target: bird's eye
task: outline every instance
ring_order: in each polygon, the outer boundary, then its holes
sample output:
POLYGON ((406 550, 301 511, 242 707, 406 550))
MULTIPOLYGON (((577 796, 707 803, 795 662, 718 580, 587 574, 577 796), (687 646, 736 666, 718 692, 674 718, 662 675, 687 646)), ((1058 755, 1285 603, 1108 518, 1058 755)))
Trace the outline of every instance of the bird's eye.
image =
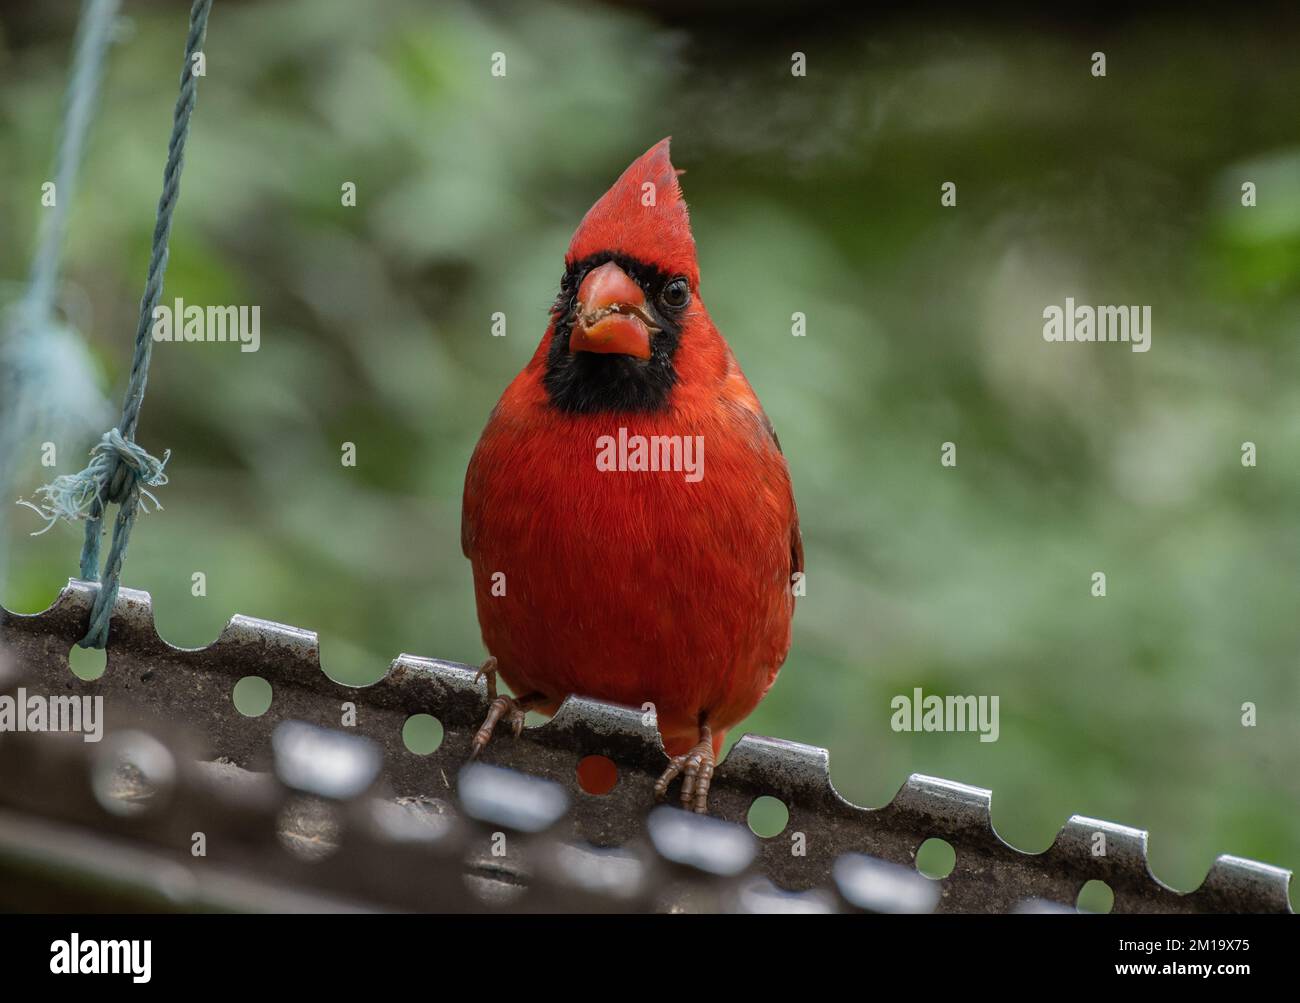
POLYGON ((670 281, 665 287, 661 295, 662 302, 667 306, 676 309, 684 307, 690 301, 690 292, 689 285, 686 279, 681 276, 670 281))

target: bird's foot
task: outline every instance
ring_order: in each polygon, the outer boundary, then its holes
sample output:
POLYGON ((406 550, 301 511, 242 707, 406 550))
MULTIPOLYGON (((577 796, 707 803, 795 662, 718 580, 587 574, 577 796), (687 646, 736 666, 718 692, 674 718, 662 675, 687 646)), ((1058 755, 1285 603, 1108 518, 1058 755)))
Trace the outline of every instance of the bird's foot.
POLYGON ((497 662, 496 657, 488 657, 476 672, 475 681, 485 677, 490 704, 486 718, 472 740, 469 758, 474 759, 490 742, 496 725, 503 719, 509 724, 516 739, 522 733, 528 709, 541 697, 537 693, 521 699, 498 695, 496 686, 497 662))
POLYGON ((682 778, 680 797, 682 807, 700 814, 707 813, 708 794, 715 768, 715 758, 711 730, 706 726, 701 726, 699 743, 685 754, 671 757, 668 767, 656 782, 654 790, 657 801, 662 801, 666 796, 669 785, 680 774, 682 778))

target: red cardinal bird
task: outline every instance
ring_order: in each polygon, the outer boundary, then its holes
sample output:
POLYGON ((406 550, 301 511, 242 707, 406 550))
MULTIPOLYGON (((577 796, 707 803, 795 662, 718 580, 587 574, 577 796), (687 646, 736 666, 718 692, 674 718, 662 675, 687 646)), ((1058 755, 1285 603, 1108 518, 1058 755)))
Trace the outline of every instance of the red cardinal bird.
POLYGON ((463 502, 462 546, 472 564, 492 710, 474 740, 471 757, 483 749, 503 716, 519 734, 527 709, 552 714, 569 693, 637 707, 653 703, 670 765, 655 787, 659 799, 682 773, 682 805, 704 813, 714 766, 727 730, 749 714, 770 688, 790 648, 794 574, 802 572, 802 545, 787 464, 763 409, 700 298, 700 277, 688 215, 665 139, 636 160, 586 215, 572 239, 550 324, 531 360, 503 393, 469 462, 463 502), (498 670, 518 698, 495 695, 498 670))

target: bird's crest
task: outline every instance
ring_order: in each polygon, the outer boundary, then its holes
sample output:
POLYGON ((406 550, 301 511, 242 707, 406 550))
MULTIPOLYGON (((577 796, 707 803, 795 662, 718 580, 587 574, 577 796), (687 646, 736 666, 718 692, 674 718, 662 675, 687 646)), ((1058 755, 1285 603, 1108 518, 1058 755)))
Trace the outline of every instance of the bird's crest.
POLYGON ((658 268, 666 273, 686 275, 693 288, 698 287, 698 268, 687 208, 669 153, 670 138, 664 138, 632 163, 612 186, 587 212, 575 233, 566 256, 567 264, 604 252, 622 254, 658 268))

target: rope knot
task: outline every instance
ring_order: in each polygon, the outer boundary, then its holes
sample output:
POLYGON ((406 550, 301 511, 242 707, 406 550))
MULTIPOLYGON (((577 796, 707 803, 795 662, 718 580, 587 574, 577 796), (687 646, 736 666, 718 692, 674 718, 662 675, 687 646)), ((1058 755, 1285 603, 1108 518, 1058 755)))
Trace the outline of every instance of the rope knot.
POLYGON ((90 517, 93 503, 98 499, 102 507, 110 503, 122 506, 129 504, 136 491, 159 509, 163 508, 148 488, 161 487, 169 481, 164 469, 170 457, 169 449, 160 461, 137 443, 123 436, 118 428, 114 428, 104 434, 91 451, 91 459, 86 468, 74 474, 57 476, 52 482, 37 489, 40 500, 39 505, 20 499, 18 503, 32 509, 47 521, 47 525, 31 535, 40 535, 48 531, 60 518, 72 523, 90 517))
POLYGON ((160 462, 132 440, 143 401, 152 349, 151 320, 163 287, 172 221, 179 196, 184 149, 195 104, 197 83, 193 71, 194 56, 202 49, 212 0, 194 0, 191 10, 179 94, 173 113, 173 124, 154 229, 144 294, 141 298, 128 386, 118 426, 106 433, 91 451, 89 466, 75 474, 61 476, 37 491, 42 497, 42 505, 18 500, 48 520, 42 532, 47 532, 61 517, 71 522, 84 518, 86 523, 80 563, 81 578, 102 582, 92 606, 87 633, 78 643, 83 647, 102 648, 107 644, 111 615, 117 596, 126 549, 138 510, 145 509, 144 498, 161 507, 148 489, 168 483, 164 470, 170 454, 166 453, 160 462), (110 548, 101 576, 99 555, 104 513, 108 504, 118 504, 110 548))
POLYGON ((106 502, 122 505, 139 483, 153 488, 165 485, 168 479, 163 469, 171 453, 166 453, 161 461, 154 457, 136 442, 127 439, 115 427, 105 434, 92 450, 92 458, 97 454, 105 458, 105 474, 103 497, 106 502))

